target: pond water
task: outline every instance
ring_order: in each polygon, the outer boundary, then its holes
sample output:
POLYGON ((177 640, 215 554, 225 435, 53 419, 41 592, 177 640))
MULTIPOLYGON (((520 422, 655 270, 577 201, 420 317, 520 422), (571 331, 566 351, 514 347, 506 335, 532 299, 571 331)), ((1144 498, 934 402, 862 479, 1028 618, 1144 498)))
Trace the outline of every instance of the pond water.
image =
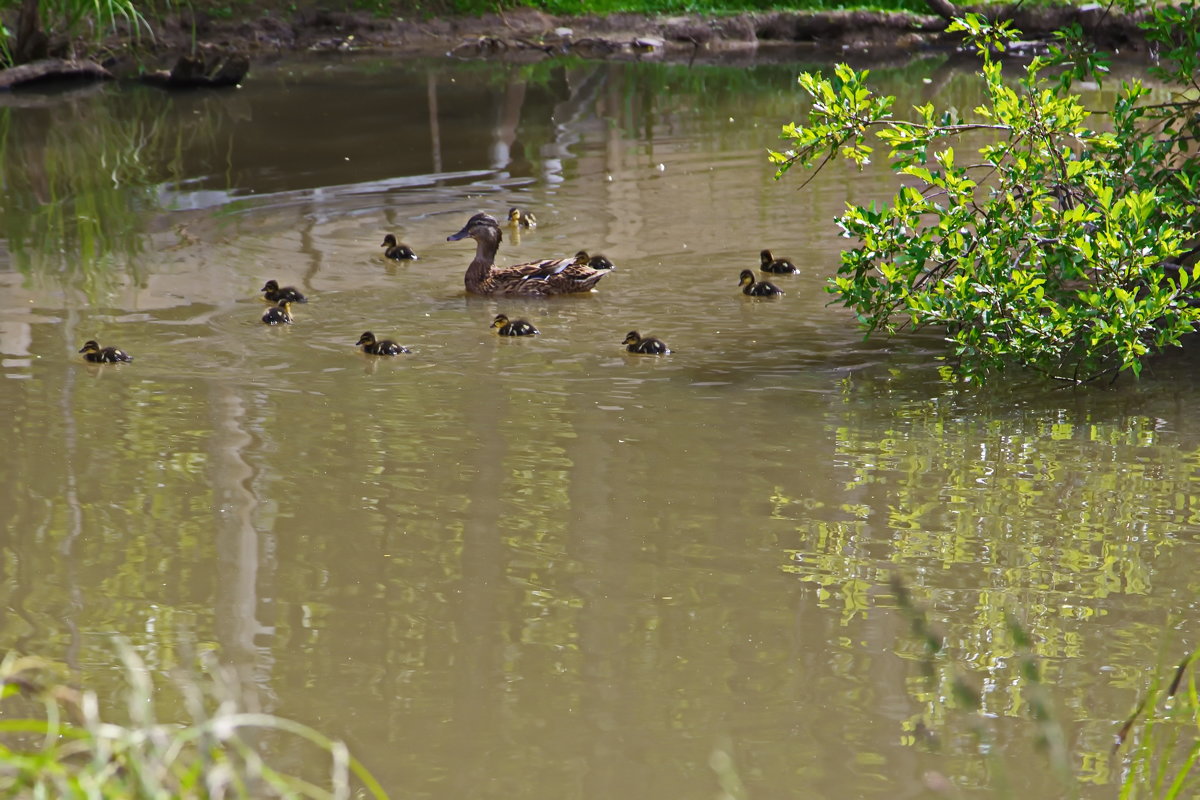
MULTIPOLYGON (((108 697, 122 684, 111 638, 125 635, 163 680, 194 645, 238 669, 253 704, 344 738, 396 798, 914 797, 947 780, 966 792, 1113 797, 1124 762, 1108 757, 1114 733, 1149 678, 1195 646, 1200 428, 1192 412, 1198 362, 1186 353, 1152 362, 1141 380, 1067 392, 1014 376, 982 390, 942 380, 936 333, 868 341, 823 289, 843 245, 831 220, 845 204, 889 196, 889 175, 832 164, 803 189, 801 172, 777 183, 765 158, 783 123, 800 117, 796 64, 735 68, 578 62, 518 66, 342 57, 262 64, 239 92, 175 94, 122 85, 3 97, 0 286, 0 495, 4 647, 61 661, 108 697), (604 252, 618 265, 589 296, 523 301, 467 297, 461 279, 474 245, 445 240, 479 209, 501 216, 512 205, 535 211, 539 227, 505 239, 498 262, 604 252), (1028 702, 1045 689, 1065 734, 1074 774, 1065 785, 1038 748, 1028 702), (736 281, 766 247, 802 266, 775 301, 744 298, 736 281), (899 577, 947 643, 932 680, 889 581, 899 577), (259 287, 272 277, 310 295, 291 327, 264 327, 259 287), (1029 633, 1045 684, 1024 683, 1007 614, 1029 633), (628 356, 619 343, 631 328, 665 339, 675 352, 666 358, 628 356), (76 351, 89 338, 130 351, 133 365, 87 366, 76 351), (353 346, 364 329, 411 347, 400 359, 370 359, 353 346), (488 327, 497 312, 533 320, 541 336, 500 340, 488 327), (983 716, 956 707, 949 687, 955 676, 981 691, 983 716), (390 231, 415 248, 418 262, 386 263, 379 243, 390 231)), ((972 75, 934 60, 873 73, 901 110, 926 99, 970 107, 972 75)), ((303 771, 305 754, 284 750, 280 766, 303 771)))

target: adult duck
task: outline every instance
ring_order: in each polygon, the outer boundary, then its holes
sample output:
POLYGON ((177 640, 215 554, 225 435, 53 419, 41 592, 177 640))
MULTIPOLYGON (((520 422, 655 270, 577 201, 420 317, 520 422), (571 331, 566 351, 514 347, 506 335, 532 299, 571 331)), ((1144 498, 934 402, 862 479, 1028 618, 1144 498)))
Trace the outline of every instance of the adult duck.
POLYGON ((448 237, 447 241, 457 241, 470 237, 476 241, 477 247, 475 257, 468 267, 464 279, 466 290, 471 294, 510 296, 552 296, 590 291, 606 273, 579 262, 575 257, 542 260, 498 268, 493 262, 504 234, 495 218, 485 213, 478 213, 470 218, 460 231, 448 237))
POLYGON ((384 256, 389 259, 398 260, 418 260, 418 257, 412 249, 407 244, 399 243, 395 235, 390 233, 386 235, 381 247, 385 247, 384 256))
POLYGON ((133 361, 133 357, 121 349, 111 346, 102 348, 95 340, 88 340, 79 351, 89 363, 127 363, 133 361))

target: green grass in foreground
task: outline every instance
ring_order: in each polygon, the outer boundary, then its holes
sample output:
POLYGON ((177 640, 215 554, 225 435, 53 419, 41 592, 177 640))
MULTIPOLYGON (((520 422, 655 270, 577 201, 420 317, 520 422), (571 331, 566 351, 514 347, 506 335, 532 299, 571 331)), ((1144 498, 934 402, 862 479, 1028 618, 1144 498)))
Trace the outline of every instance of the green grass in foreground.
MULTIPOLYGON (((266 714, 241 712, 235 687, 223 680, 220 669, 208 669, 211 680, 186 679, 178 684, 192 721, 166 724, 155 719, 155 692, 148 669, 127 643, 117 643, 125 668, 129 724, 118 724, 101 719, 97 695, 72 689, 55 680, 55 668, 43 661, 9 654, 0 665, 0 795, 8 797, 40 797, 139 800, 143 798, 348 798, 352 796, 387 796, 372 775, 339 743, 306 726, 266 714), (250 740, 286 738, 308 744, 328 765, 319 784, 307 777, 286 774, 268 764, 250 740)), ((318 757, 297 763, 319 763, 318 757)))

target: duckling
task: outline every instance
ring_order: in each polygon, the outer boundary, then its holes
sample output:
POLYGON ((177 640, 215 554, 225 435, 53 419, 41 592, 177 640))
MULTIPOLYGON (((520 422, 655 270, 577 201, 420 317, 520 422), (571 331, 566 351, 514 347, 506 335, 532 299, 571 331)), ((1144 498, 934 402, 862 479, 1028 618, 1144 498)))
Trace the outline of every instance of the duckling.
POLYGON ((377 340, 372 332, 366 330, 357 341, 355 346, 361 346, 364 352, 371 355, 392 356, 411 352, 409 349, 391 340, 377 340))
POLYGON ((537 223, 534 215, 530 212, 524 211, 516 207, 511 207, 508 212, 508 221, 510 226, 514 228, 522 228, 531 229, 536 227, 537 223))
POLYGON ((774 259, 770 250, 764 249, 760 253, 761 261, 760 270, 764 272, 780 274, 798 274, 800 271, 792 262, 786 259, 774 259))
POLYGON ((397 260, 418 260, 418 256, 414 252, 407 244, 399 243, 395 235, 388 233, 381 246, 386 248, 384 254, 386 258, 397 260))
POLYGON ((473 215, 459 232, 447 237, 447 241, 457 241, 470 237, 476 241, 476 253, 464 276, 465 289, 472 294, 493 295, 548 296, 587 292, 607 273, 578 263, 577 258, 547 259, 504 267, 495 266, 495 257, 503 237, 502 229, 495 218, 485 213, 473 215))
POLYGON ((288 299, 280 299, 277 305, 268 308, 262 317, 264 323, 269 325, 288 324, 292 323, 293 319, 290 309, 292 301, 288 299))
POLYGON ((626 336, 623 342, 628 352, 639 354, 664 355, 672 352, 662 340, 652 337, 643 338, 637 331, 630 331, 626 336))
POLYGON ((603 255, 599 254, 589 256, 586 250, 579 250, 575 257, 577 263, 585 264, 595 270, 610 270, 616 268, 612 261, 603 255))
POLYGON ((499 314, 494 318, 491 328, 498 329, 498 335, 503 336, 517 336, 536 335, 541 333, 534 325, 523 319, 511 320, 504 314, 499 314))
POLYGON ((290 302, 299 303, 306 303, 307 300, 303 294, 293 287, 280 287, 276 280, 272 279, 267 281, 260 291, 264 294, 265 299, 270 302, 275 303, 285 299, 290 302))
POLYGON ((756 282, 753 272, 748 269, 741 271, 739 278, 739 284, 742 288, 743 293, 749 296, 757 296, 762 297, 783 295, 785 293, 775 285, 765 281, 760 282, 756 282))
POLYGON ((112 346, 101 348, 95 340, 88 340, 78 352, 84 355, 85 360, 94 363, 117 363, 122 362, 127 363, 133 361, 133 357, 122 350, 112 346))

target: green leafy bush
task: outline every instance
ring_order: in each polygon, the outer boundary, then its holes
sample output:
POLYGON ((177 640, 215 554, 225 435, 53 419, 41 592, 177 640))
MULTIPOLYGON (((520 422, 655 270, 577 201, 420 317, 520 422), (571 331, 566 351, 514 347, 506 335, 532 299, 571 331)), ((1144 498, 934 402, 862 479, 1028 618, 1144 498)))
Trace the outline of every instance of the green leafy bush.
POLYGON ((999 55, 1018 32, 973 14, 951 24, 981 54, 985 101, 968 116, 919 105, 905 121, 893 115, 894 98, 875 96, 867 86, 868 73, 839 64, 831 78, 805 72, 798 83, 813 101, 807 124, 783 126, 786 148, 769 154, 781 177, 792 165, 819 166, 838 156, 864 165, 874 153, 872 134, 887 148, 890 165, 904 182, 888 205, 849 206, 836 222, 856 246, 844 252, 831 289, 869 331, 894 332, 905 325, 943 327, 950 349, 948 372, 976 380, 1014 364, 1075 384, 1124 370, 1138 374, 1147 355, 1176 344, 1200 322, 1200 306, 1191 286, 1200 276, 1197 204, 1200 164, 1192 149, 1200 133, 1197 75, 1200 17, 1195 0, 1156 12, 1147 26, 1149 39, 1160 47, 1164 63, 1155 74, 1182 90, 1164 102, 1148 102, 1149 91, 1139 80, 1123 84, 1100 129, 1090 126, 1095 116, 1071 90, 1074 80, 1103 77, 1106 61, 1078 46, 1078 31, 1065 31, 1050 58, 1033 57, 1015 83, 1004 78, 999 55), (970 135, 979 139, 966 159, 952 147, 970 135))

